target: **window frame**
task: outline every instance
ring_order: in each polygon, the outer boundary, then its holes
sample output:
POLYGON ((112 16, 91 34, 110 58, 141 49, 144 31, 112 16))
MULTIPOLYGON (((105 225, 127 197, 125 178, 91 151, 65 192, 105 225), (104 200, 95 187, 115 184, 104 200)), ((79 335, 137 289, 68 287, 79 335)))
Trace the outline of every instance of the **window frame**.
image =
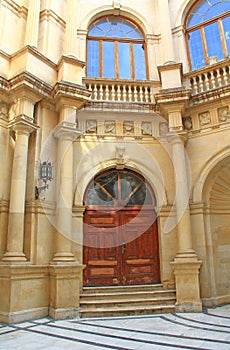
POLYGON ((209 25, 215 23, 217 23, 218 27, 218 31, 220 38, 221 46, 223 55, 223 59, 226 59, 230 57, 230 52, 228 52, 228 49, 227 44, 225 38, 223 23, 223 19, 229 17, 230 15, 230 11, 223 13, 205 21, 200 22, 200 23, 187 28, 187 24, 189 19, 189 17, 194 8, 198 5, 199 1, 196 1, 190 9, 185 19, 186 39, 186 46, 189 65, 190 70, 195 70, 205 68, 205 67, 210 65, 209 60, 208 49, 206 37, 204 28, 209 25), (189 46, 189 37, 190 33, 196 31, 196 29, 200 31, 202 46, 204 57, 205 65, 202 67, 198 68, 194 68, 192 67, 192 63, 191 54, 189 46))
MULTIPOLYGON (((149 80, 149 71, 147 50, 147 46, 142 29, 135 22, 128 18, 123 16, 119 16, 119 18, 126 20, 131 23, 135 25, 140 31, 143 37, 142 39, 124 38, 100 36, 93 36, 87 35, 87 52, 86 56, 87 62, 86 77, 91 78, 107 79, 111 80, 115 79, 126 80, 149 80), (103 75, 104 68, 103 53, 103 42, 114 42, 114 73, 115 71, 114 77, 106 78, 103 75), (88 75, 88 58, 89 60, 88 43, 90 41, 97 41, 99 44, 99 76, 93 77, 88 75), (119 56, 118 47, 120 42, 123 43, 129 43, 130 73, 130 78, 120 78, 119 61, 119 56), (133 44, 139 44, 143 46, 145 65, 145 79, 137 79, 135 76, 135 66, 134 49, 133 44)), ((89 32, 95 22, 102 20, 104 18, 117 18, 117 16, 111 15, 107 15, 96 19, 94 22, 92 22, 89 28, 89 32)))

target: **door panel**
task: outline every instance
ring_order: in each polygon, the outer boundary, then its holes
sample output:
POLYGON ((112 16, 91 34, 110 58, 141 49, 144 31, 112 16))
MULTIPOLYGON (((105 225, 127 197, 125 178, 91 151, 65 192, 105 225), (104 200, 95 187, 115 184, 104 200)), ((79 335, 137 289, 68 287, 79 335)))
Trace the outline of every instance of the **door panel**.
POLYGON ((123 210, 115 212, 99 212, 91 210, 86 211, 84 222, 84 263, 86 267, 84 271, 84 285, 92 285, 90 286, 103 285, 138 284, 158 283, 160 281, 157 230, 157 225, 155 219, 155 212, 146 210, 139 211, 134 210, 123 210))
POLYGON ((121 276, 121 250, 119 246, 117 246, 117 239, 119 239, 119 227, 118 223, 119 217, 116 212, 107 212, 99 213, 95 211, 87 211, 84 221, 84 264, 87 265, 84 271, 84 285, 106 285, 121 284, 120 274, 121 276))
POLYGON ((138 213, 134 211, 125 211, 121 213, 122 221, 124 224, 123 236, 126 242, 126 248, 122 258, 123 262, 123 282, 127 284, 141 284, 156 283, 160 282, 159 269, 158 242, 157 237, 157 227, 155 215, 152 211, 142 211, 138 213))

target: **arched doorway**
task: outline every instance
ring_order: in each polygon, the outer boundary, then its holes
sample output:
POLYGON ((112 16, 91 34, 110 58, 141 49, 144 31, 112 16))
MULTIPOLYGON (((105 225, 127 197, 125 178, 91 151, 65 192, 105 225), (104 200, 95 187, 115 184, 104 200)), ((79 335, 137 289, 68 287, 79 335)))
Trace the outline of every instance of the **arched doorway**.
POLYGON ((86 190, 84 201, 86 206, 86 210, 84 216, 84 239, 83 262, 86 266, 84 272, 84 286, 148 284, 160 282, 158 239, 158 234, 155 207, 155 197, 149 185, 145 179, 138 174, 128 170, 119 170, 113 169, 98 175, 91 181, 86 190))

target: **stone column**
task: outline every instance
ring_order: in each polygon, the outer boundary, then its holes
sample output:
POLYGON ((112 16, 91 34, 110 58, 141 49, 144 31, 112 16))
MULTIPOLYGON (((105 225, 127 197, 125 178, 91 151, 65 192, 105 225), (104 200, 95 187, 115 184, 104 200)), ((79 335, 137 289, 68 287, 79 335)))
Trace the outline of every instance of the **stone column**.
POLYGON ((78 132, 76 129, 76 124, 64 121, 59 124, 55 131, 54 135, 58 140, 58 162, 57 167, 59 184, 58 187, 57 214, 56 218, 57 236, 57 243, 56 252, 53 259, 53 262, 75 262, 74 254, 72 252, 72 217, 73 195, 73 140, 78 137, 78 132))
POLYGON ((77 57, 77 22, 79 13, 78 12, 79 0, 67 0, 67 9, 66 24, 65 41, 64 51, 64 55, 74 56, 77 57))
MULTIPOLYGON (((73 242, 72 214, 73 198, 73 141, 78 135, 76 124, 68 121, 62 121, 56 128, 54 135, 58 140, 58 145, 57 184, 58 193, 56 226, 57 230, 56 243, 56 252, 53 259, 50 264, 50 300, 49 315, 55 319, 61 319, 79 316, 79 304, 83 265, 76 260, 72 250, 73 242)), ((62 110, 62 117, 66 114, 62 110)))
POLYGON ((192 246, 192 240, 191 225, 189 203, 189 194, 188 175, 187 168, 184 145, 186 138, 181 134, 181 138, 177 135, 173 135, 168 137, 172 145, 172 154, 175 173, 176 195, 177 227, 178 241, 178 251, 174 260, 171 264, 175 275, 177 299, 176 306, 176 311, 182 312, 186 311, 191 312, 197 312, 202 311, 202 306, 200 298, 199 271, 201 265, 201 261, 198 261, 197 256, 192 246))
POLYGON ((26 119, 24 115, 20 117, 16 118, 10 123, 10 127, 15 131, 16 139, 15 144, 11 184, 9 216, 7 244, 7 251, 4 255, 2 261, 11 262, 23 262, 27 260, 23 251, 24 237, 24 225, 25 203, 26 184, 27 168, 28 144, 29 134, 38 128, 26 119))
POLYGON ((37 47, 38 43, 39 29, 40 9, 40 0, 33 0, 28 2, 28 13, 26 27, 25 41, 25 45, 30 45, 36 47, 37 47))

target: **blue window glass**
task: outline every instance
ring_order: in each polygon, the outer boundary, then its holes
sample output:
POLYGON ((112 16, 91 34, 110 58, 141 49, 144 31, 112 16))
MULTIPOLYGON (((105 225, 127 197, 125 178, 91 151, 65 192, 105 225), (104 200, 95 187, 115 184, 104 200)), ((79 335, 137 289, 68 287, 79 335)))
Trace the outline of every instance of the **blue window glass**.
POLYGON ((141 31, 135 23, 118 16, 107 16, 109 17, 104 17, 94 22, 89 30, 88 37, 88 54, 87 75, 93 77, 98 77, 124 79, 146 79, 146 71, 145 54, 143 49, 144 45, 144 39, 141 31))
POLYGON ((118 44, 118 48, 119 66, 119 77, 122 79, 129 79, 131 78, 131 74, 130 55, 130 47, 129 43, 119 42, 118 44))
POLYGON ((134 55, 134 63, 135 75, 135 79, 144 80, 146 79, 146 75, 145 58, 144 48, 143 44, 135 44, 133 45, 134 55))
POLYGON ((192 69, 198 69, 206 65, 205 64, 204 52, 203 50, 201 36, 200 31, 199 29, 189 33, 189 39, 188 44, 189 42, 190 55, 192 67, 192 69))
POLYGON ((110 42, 106 41, 104 42, 103 43, 103 76, 106 78, 115 78, 115 69, 114 50, 114 42, 110 42))
POLYGON ((187 27, 188 28, 189 28, 196 25, 215 17, 220 15, 230 10, 230 0, 203 0, 198 3, 192 10, 188 18, 187 27))
POLYGON ((97 41, 89 40, 88 43, 88 63, 87 72, 88 76, 93 77, 98 77, 99 75, 99 42, 97 41))
POLYGON ((226 43, 228 50, 228 54, 230 57, 230 17, 227 17, 222 20, 224 31, 224 32, 226 43))
POLYGON ((89 36, 101 36, 119 38, 125 38, 142 39, 143 37, 142 33, 136 25, 129 21, 118 17, 114 18, 115 17, 108 17, 100 20, 94 23, 89 32, 89 36))
POLYGON ((207 64, 211 64, 216 60, 210 60, 210 57, 214 57, 219 60, 229 57, 230 53, 230 19, 229 15, 230 11, 230 0, 201 0, 191 11, 188 17, 187 25, 188 43, 190 54, 190 58, 192 69, 199 69, 207 64), (207 50, 202 50, 207 47, 207 50))
POLYGON ((221 41, 217 22, 215 22, 213 23, 208 25, 204 27, 206 40, 208 51, 208 55, 209 57, 214 56, 216 56, 218 60, 223 58, 223 54, 221 41))

